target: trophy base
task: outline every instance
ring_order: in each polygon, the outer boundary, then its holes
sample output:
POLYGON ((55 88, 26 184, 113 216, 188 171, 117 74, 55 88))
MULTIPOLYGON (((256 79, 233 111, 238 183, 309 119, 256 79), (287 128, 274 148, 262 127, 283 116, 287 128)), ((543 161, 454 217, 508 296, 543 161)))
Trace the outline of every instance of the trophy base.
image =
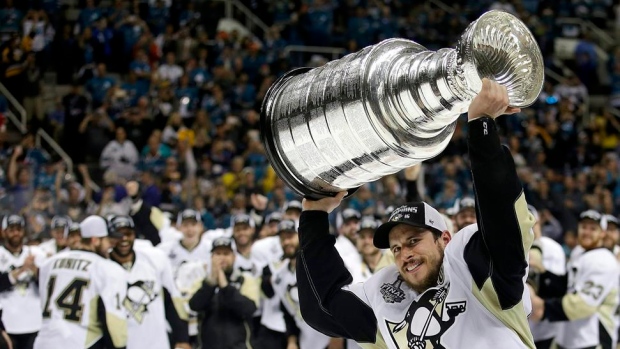
MULTIPOLYGON (((302 183, 294 177, 287 168, 278 154, 276 142, 271 125, 271 121, 268 116, 266 110, 265 102, 270 100, 272 92, 278 89, 276 88, 289 78, 293 76, 306 73, 314 68, 298 68, 288 72, 284 75, 275 81, 266 94, 263 100, 263 104, 261 108, 260 117, 260 131, 261 141, 265 149, 266 155, 271 165, 280 178, 294 191, 299 195, 307 199, 316 200, 323 198, 336 196, 337 192, 320 191, 307 186, 302 183)), ((348 197, 357 191, 359 188, 348 188, 346 197, 348 197)))

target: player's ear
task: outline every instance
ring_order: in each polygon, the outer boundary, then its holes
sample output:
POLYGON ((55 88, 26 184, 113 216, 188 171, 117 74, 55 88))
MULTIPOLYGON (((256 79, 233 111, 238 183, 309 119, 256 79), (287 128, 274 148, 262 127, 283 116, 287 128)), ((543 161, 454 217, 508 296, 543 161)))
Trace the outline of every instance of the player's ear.
POLYGON ((444 230, 446 231, 443 231, 440 237, 440 238, 443 242, 445 246, 446 245, 450 242, 452 237, 449 231, 448 230, 444 230))

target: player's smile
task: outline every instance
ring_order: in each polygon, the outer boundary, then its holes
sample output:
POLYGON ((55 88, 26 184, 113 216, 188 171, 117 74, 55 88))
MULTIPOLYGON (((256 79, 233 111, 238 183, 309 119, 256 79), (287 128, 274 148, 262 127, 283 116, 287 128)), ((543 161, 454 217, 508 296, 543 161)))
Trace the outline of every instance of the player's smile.
POLYGON ((420 270, 420 269, 423 264, 423 262, 421 261, 412 261, 404 266, 404 268, 405 272, 409 274, 413 274, 420 270))

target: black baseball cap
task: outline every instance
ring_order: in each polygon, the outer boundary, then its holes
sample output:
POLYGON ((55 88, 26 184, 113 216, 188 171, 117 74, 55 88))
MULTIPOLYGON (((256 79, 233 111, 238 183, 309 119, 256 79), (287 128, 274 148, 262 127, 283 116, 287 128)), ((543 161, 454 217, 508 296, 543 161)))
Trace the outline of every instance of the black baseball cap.
POLYGON ((108 226, 109 236, 113 238, 122 238, 123 235, 118 231, 123 228, 128 228, 135 231, 135 226, 134 222, 132 218, 128 216, 116 215, 109 221, 108 226))
POLYGON ((343 222, 346 222, 350 220, 355 220, 359 221, 361 218, 361 213, 358 211, 352 208, 345 208, 341 213, 343 222))
POLYGON ((69 225, 68 232, 69 233, 76 232, 80 232, 80 227, 79 223, 75 222, 73 222, 69 225))
POLYGON ((603 229, 603 230, 607 230, 610 223, 615 225, 618 227, 620 227, 620 222, 617 217, 608 214, 604 214, 602 217, 601 225, 603 229))
POLYGON ((12 214, 4 217, 2 221, 2 228, 3 230, 8 228, 8 227, 13 225, 17 225, 24 229, 25 225, 25 221, 23 217, 20 215, 12 214))
POLYGON ((294 210, 298 210, 300 213, 303 209, 302 208, 302 204, 301 202, 296 200, 292 200, 292 201, 287 202, 284 207, 284 212, 285 212, 292 209, 294 210))
POLYGON ((253 219, 249 215, 245 214, 237 214, 232 217, 232 223, 233 227, 237 225, 246 224, 250 226, 250 227, 254 227, 255 223, 253 219))
POLYGON ((364 216, 360 221, 358 232, 359 233, 363 230, 370 230, 375 231, 380 225, 380 224, 374 217, 370 216, 364 216))
POLYGON ((475 209, 475 199, 471 197, 467 196, 456 200, 456 201, 453 206, 449 208, 446 210, 446 214, 450 216, 454 216, 466 209, 475 209))
POLYGON ((275 211, 268 215, 265 219, 265 224, 268 224, 272 222, 278 222, 282 221, 283 217, 282 213, 275 211))
POLYGON ((380 249, 385 249, 389 248, 389 234, 392 228, 400 224, 404 224, 416 227, 425 228, 440 234, 448 230, 443 217, 436 209, 424 202, 412 202, 398 207, 393 211, 388 221, 379 226, 376 231, 374 237, 373 242, 375 246, 380 249))
POLYGON ((277 234, 279 234, 285 232, 297 232, 297 226, 295 221, 288 219, 286 219, 279 222, 277 228, 277 234))
POLYGON ((212 245, 211 252, 215 251, 218 248, 228 248, 232 251, 234 251, 233 244, 234 242, 232 238, 224 237, 220 237, 213 240, 212 245))
POLYGON ((54 216, 50 224, 51 229, 66 228, 68 229, 69 225, 73 222, 72 221, 68 216, 64 216, 60 215, 62 216, 54 216))
POLYGON ((188 220, 194 220, 197 222, 201 222, 202 220, 201 216, 199 212, 193 209, 186 209, 184 210, 178 214, 177 219, 177 225, 180 225, 183 221, 188 220))
POLYGON ((583 212, 582 212, 579 217, 579 222, 586 220, 592 220, 596 222, 597 224, 601 225, 601 221, 602 217, 600 213, 598 211, 594 210, 587 210, 583 212))

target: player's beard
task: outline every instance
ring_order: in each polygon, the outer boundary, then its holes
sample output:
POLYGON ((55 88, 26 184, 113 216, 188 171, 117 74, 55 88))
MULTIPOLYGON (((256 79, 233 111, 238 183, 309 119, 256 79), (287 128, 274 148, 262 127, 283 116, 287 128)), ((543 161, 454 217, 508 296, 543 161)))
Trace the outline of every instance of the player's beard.
POLYGON ((402 276, 406 283, 415 291, 419 294, 423 293, 430 288, 437 286, 440 273, 443 262, 444 254, 444 249, 441 245, 437 245, 438 257, 435 261, 428 258, 424 262, 427 268, 427 275, 418 283, 414 284, 410 283, 404 275, 402 276))
POLYGON ((288 252, 285 250, 289 250, 288 246, 285 246, 284 251, 284 258, 291 259, 296 258, 297 255, 299 251, 299 246, 296 247, 293 252, 288 252))
POLYGON ((18 249, 22 246, 23 240, 23 234, 21 235, 16 235, 6 239, 6 244, 12 249, 18 249))
POLYGON ((109 250, 106 249, 102 243, 98 244, 100 245, 95 246, 95 252, 101 256, 102 257, 108 259, 109 257, 109 250))

